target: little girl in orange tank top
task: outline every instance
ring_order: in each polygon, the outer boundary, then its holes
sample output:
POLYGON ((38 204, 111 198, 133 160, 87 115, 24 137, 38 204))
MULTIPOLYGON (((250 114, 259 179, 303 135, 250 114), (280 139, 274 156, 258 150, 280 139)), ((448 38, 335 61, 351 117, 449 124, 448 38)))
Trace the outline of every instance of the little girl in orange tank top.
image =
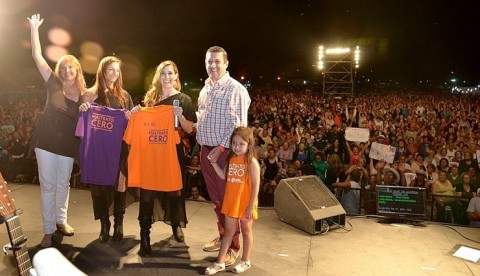
POLYGON ((211 162, 219 178, 226 179, 226 186, 224 200, 221 211, 225 216, 225 231, 223 236, 217 261, 205 269, 205 275, 212 275, 218 272, 225 270, 225 257, 229 248, 239 220, 243 239, 243 252, 241 260, 233 269, 233 272, 238 273, 243 272, 251 267, 250 256, 253 245, 253 235, 252 228, 253 220, 258 218, 258 197, 260 178, 260 166, 255 154, 253 133, 251 129, 244 127, 239 127, 233 131, 231 138, 231 150, 227 158, 226 168, 220 168, 217 163, 211 162))

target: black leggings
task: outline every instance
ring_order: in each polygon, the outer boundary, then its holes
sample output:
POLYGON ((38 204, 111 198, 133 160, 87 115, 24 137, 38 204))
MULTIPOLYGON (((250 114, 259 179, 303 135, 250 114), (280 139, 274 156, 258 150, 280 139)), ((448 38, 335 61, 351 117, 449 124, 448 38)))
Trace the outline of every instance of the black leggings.
POLYGON ((113 211, 114 215, 122 215, 125 213, 126 203, 126 192, 120 192, 116 191, 116 186, 110 186, 96 185, 90 184, 90 187, 93 205, 95 219, 108 218, 109 216, 109 209, 113 202, 113 211))
MULTIPOLYGON (((153 206, 153 202, 155 205, 151 213, 153 213, 153 221, 162 221, 167 224, 174 226, 178 226, 185 228, 187 223, 185 203, 185 198, 181 190, 169 192, 164 192, 142 189, 140 189, 140 200, 141 210, 144 210, 150 214, 150 210, 145 210, 146 206, 153 206), (159 201, 155 201, 156 198, 159 201)), ((139 218, 143 216, 142 214, 139 214, 139 218)))

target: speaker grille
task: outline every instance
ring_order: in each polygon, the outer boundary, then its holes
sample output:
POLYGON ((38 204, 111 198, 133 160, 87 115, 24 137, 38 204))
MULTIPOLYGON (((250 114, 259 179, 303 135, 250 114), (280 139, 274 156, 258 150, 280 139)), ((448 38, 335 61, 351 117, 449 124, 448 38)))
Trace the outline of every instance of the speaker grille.
POLYGON ((302 178, 288 180, 288 182, 298 195, 302 198, 306 205, 309 210, 314 210, 334 206, 338 204, 338 202, 332 193, 323 185, 319 182, 313 181, 306 181, 302 178))

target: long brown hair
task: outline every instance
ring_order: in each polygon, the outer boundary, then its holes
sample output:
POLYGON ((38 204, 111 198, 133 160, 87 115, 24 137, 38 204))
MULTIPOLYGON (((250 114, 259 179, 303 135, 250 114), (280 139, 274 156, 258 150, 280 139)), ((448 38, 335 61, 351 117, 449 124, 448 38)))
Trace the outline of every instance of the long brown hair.
POLYGON ((173 86, 177 91, 181 91, 181 85, 180 78, 177 65, 172 61, 168 60, 164 61, 158 65, 150 87, 149 91, 145 94, 144 101, 145 106, 152 106, 156 103, 161 99, 163 94, 162 87, 161 79, 160 78, 162 70, 167 66, 171 65, 177 77, 173 85, 173 86))
MULTIPOLYGON (((255 142, 253 134, 253 131, 249 128, 241 126, 234 130, 231 136, 230 140, 231 142, 234 136, 238 136, 243 140, 248 143, 247 150, 245 154, 245 163, 248 167, 257 158, 257 154, 254 148, 255 142)), ((227 161, 226 163, 225 170, 229 170, 228 169, 230 163, 230 161, 235 155, 235 153, 231 149, 227 157, 227 161)))
POLYGON ((113 89, 111 89, 107 86, 106 81, 107 67, 111 64, 117 62, 121 66, 122 63, 120 59, 114 56, 107 56, 101 60, 97 70, 95 83, 92 88, 96 92, 101 103, 106 106, 110 106, 109 100, 105 91, 109 91, 112 95, 112 96, 118 100, 123 108, 126 108, 128 100, 123 91, 123 81, 121 69, 118 78, 113 85, 113 89))

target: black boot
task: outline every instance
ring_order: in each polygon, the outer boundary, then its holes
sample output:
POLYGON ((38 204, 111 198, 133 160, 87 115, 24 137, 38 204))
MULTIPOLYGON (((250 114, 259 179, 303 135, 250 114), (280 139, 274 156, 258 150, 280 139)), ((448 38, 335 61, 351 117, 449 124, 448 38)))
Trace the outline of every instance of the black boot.
POLYGON ((114 217, 114 223, 113 238, 112 236, 113 241, 121 241, 123 238, 123 214, 115 214, 114 217))
POLYGON ((115 198, 113 202, 113 215, 114 219, 113 230, 113 240, 116 241, 121 241, 123 238, 123 216, 125 213, 127 194, 126 192, 120 193, 122 192, 115 192, 115 198))
POLYGON ((185 201, 182 194, 176 196, 172 195, 167 197, 168 203, 171 209, 171 215, 172 213, 171 222, 172 230, 174 237, 175 238, 177 242, 184 242, 184 236, 181 226, 180 228, 181 223, 179 222, 184 221, 184 226, 186 223, 185 205, 185 201), (181 218, 180 215, 184 215, 184 219, 181 218))
POLYGON ((101 231, 99 237, 99 241, 102 243, 104 243, 108 241, 110 237, 109 233, 110 231, 111 224, 109 218, 107 217, 105 217, 100 219, 101 225, 101 231))
POLYGON ((116 191, 115 193, 114 204, 114 208, 113 212, 114 216, 114 231, 112 239, 115 241, 121 241, 123 238, 123 220, 125 212, 126 204, 126 192, 120 192, 116 191))
POLYGON ((152 251, 150 243, 150 238, 149 233, 150 235, 150 230, 144 230, 142 229, 140 233, 140 249, 138 253, 138 255, 143 256, 141 257, 150 256, 152 251))
POLYGON ((184 235, 182 230, 180 226, 178 225, 172 225, 172 230, 174 237, 175 238, 177 242, 184 242, 184 235))
POLYGON ((139 213, 140 235, 140 249, 138 253, 142 257, 151 255, 152 250, 150 243, 150 231, 153 220, 153 202, 142 202, 141 200, 140 204, 139 213))

